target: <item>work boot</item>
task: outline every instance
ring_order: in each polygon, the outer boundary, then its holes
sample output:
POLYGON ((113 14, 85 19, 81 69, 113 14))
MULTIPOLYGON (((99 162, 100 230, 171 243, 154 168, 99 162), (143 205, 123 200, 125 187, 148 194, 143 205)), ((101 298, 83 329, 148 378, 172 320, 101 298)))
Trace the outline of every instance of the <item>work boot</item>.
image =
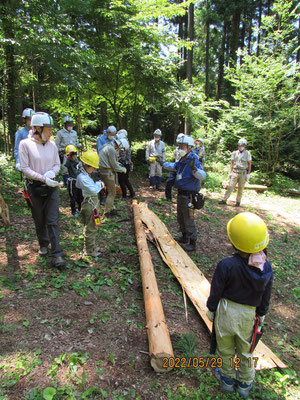
POLYGON ((196 240, 192 239, 191 238, 188 244, 183 244, 182 247, 184 250, 189 252, 191 251, 195 251, 196 249, 196 240))
POLYGON ((238 381, 237 390, 237 391, 241 397, 243 397, 245 399, 249 398, 249 393, 252 388, 253 384, 253 382, 248 385, 248 384, 238 381))
POLYGON ((238 207, 240 206, 240 202, 236 202, 235 206, 238 207))
POLYGON ((88 254, 87 255, 94 258, 98 258, 103 257, 103 255, 99 248, 95 249, 92 253, 88 254))
POLYGON ((104 214, 105 217, 109 217, 118 216, 119 214, 116 210, 112 210, 109 212, 104 214))
POLYGON ((215 374, 216 378, 220 381, 222 391, 225 392, 229 393, 233 393, 234 391, 234 381, 221 375, 220 370, 218 367, 215 370, 215 374))
POLYGON ((182 236, 178 236, 174 238, 176 242, 177 241, 179 243, 188 243, 189 241, 186 235, 186 234, 183 233, 182 236))
POLYGON ((220 200, 218 204, 220 205, 227 204, 226 200, 220 200))
POLYGON ((65 260, 60 256, 56 257, 54 257, 52 261, 52 265, 55 267, 59 269, 63 267, 65 264, 65 260))
POLYGON ((43 247, 41 246, 38 252, 39 256, 43 257, 47 256, 48 251, 48 247, 43 247))

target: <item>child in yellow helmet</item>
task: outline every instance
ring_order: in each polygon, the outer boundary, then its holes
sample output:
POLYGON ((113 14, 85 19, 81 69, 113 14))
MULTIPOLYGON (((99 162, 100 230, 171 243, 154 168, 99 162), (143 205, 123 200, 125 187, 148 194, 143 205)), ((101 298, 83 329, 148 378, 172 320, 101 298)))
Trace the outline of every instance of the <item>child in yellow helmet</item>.
POLYGON ((236 390, 243 398, 247 398, 252 387, 255 374, 253 358, 250 352, 251 340, 255 317, 259 316, 261 324, 268 310, 273 280, 272 267, 266 259, 266 250, 269 240, 268 230, 263 220, 255 214, 246 212, 237 215, 228 222, 227 231, 229 238, 236 252, 232 257, 225 258, 218 263, 212 281, 210 294, 207 303, 208 310, 207 315, 214 323, 217 345, 217 354, 222 360, 222 367, 215 372, 216 376, 220 382, 222 391, 232 393, 236 390))
POLYGON ((95 258, 103 256, 99 248, 96 244, 97 222, 94 215, 98 212, 99 201, 98 198, 98 193, 104 188, 104 183, 101 181, 94 182, 90 175, 99 165, 99 158, 96 152, 90 150, 85 152, 84 152, 80 158, 83 164, 77 177, 76 187, 82 190, 84 199, 82 204, 81 213, 82 220, 84 224, 84 254, 95 258))

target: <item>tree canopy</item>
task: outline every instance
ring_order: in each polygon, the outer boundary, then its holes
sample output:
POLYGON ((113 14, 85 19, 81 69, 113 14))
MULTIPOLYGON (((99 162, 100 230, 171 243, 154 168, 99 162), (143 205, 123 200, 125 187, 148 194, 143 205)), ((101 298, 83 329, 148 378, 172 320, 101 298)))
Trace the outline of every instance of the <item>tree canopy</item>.
POLYGON ((218 0, 193 1, 153 0, 142 1, 136 0, 55 0, 13 1, 4 0, 0 6, 0 54, 2 119, 1 136, 6 145, 6 151, 11 152, 15 132, 21 121, 19 117, 23 108, 27 107, 50 112, 59 128, 64 115, 71 114, 77 121, 79 132, 97 135, 110 123, 128 130, 132 139, 149 137, 155 128, 160 127, 167 142, 173 143, 176 135, 185 129, 190 131, 193 136, 203 135, 208 149, 225 153, 234 147, 237 137, 247 137, 258 165, 267 173, 278 170, 293 171, 299 167, 299 124, 297 115, 299 110, 299 7, 297 2, 280 0, 232 0, 225 3, 218 0))

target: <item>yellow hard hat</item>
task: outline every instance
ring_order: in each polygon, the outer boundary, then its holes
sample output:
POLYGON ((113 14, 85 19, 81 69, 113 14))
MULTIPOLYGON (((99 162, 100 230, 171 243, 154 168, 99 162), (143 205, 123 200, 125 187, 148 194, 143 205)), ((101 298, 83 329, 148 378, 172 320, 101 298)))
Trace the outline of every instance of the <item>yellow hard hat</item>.
POLYGON ((92 150, 87 150, 89 151, 85 151, 80 158, 81 161, 86 164, 95 168, 99 168, 99 157, 97 153, 92 150))
POLYGON ((151 163, 155 163, 156 161, 156 157, 154 156, 149 156, 149 162, 151 163))
POLYGON ((68 155, 72 152, 76 152, 77 154, 77 150, 75 146, 70 144, 71 145, 67 145, 65 149, 65 153, 68 155))
POLYGON ((227 225, 227 233, 230 240, 234 247, 239 250, 246 253, 255 253, 260 251, 267 247, 269 240, 269 236, 267 227, 264 221, 258 216, 252 213, 248 212, 243 212, 245 213, 240 213, 230 220, 227 225))

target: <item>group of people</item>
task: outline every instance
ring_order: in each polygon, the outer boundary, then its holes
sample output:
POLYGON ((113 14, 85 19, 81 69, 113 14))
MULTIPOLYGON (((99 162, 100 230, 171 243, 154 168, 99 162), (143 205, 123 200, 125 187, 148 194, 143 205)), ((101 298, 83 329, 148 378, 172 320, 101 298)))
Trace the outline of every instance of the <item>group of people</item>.
MULTIPOLYGON (((227 233, 235 251, 233 257, 226 258, 219 262, 213 277, 210 293, 207 303, 207 316, 214 324, 217 345, 216 347, 217 355, 221 361, 221 366, 215 370, 215 374, 221 385, 223 391, 229 393, 236 391, 244 398, 248 398, 255 377, 255 361, 250 350, 255 318, 262 325, 264 317, 268 310, 273 280, 272 268, 266 257, 266 250, 269 240, 268 230, 263 220, 253 213, 240 213, 228 222, 227 233)), ((176 141, 175 162, 165 162, 165 145, 161 140, 161 131, 157 129, 154 133, 154 139, 148 143, 146 154, 146 160, 149 166, 149 179, 151 187, 160 190, 160 186, 163 167, 171 172, 166 182, 165 198, 170 199, 173 185, 178 189, 177 204, 177 219, 181 233, 176 239, 186 251, 194 251, 196 247, 197 231, 194 219, 194 210, 198 208, 199 192, 201 182, 206 176, 202 163, 205 159, 205 151, 202 138, 195 140, 189 135, 179 134, 176 141)), ((241 138, 238 143, 238 150, 233 153, 229 174, 230 180, 228 188, 220 204, 225 204, 237 183, 239 184, 236 206, 240 206, 241 197, 245 183, 249 178, 251 170, 251 154, 246 149, 247 141, 241 138)))
MULTIPOLYGON (((67 184, 70 196, 72 213, 76 215, 80 212, 84 226, 84 254, 94 257, 101 257, 102 253, 96 242, 96 231, 99 224, 99 215, 98 208, 102 198, 100 194, 106 186, 107 196, 104 208, 104 216, 113 217, 117 213, 113 208, 116 191, 117 174, 124 198, 128 187, 130 197, 134 197, 135 193, 129 180, 129 173, 132 168, 130 147, 125 129, 119 131, 112 125, 97 139, 97 152, 90 150, 84 151, 78 160, 77 148, 80 147, 71 117, 65 117, 63 129, 57 133, 56 143, 50 140, 53 127, 53 120, 49 114, 26 109, 23 113, 25 127, 16 133, 16 145, 15 149, 16 167, 25 174, 25 196, 29 201, 39 243, 39 255, 46 256, 50 243, 54 266, 60 267, 65 264, 61 247, 58 227, 59 209, 58 187, 62 185, 54 179, 63 165, 64 182, 67 184)), ((243 398, 247 398, 252 387, 255 373, 253 358, 250 348, 254 322, 256 315, 261 325, 268 310, 273 280, 272 268, 266 257, 266 250, 269 240, 268 230, 263 220, 253 213, 240 213, 229 221, 227 227, 228 236, 235 250, 235 254, 219 262, 213 277, 210 294, 207 303, 207 317, 214 322, 217 344, 217 355, 222 361, 220 368, 216 368, 215 372, 223 391, 231 393, 236 390, 243 398), (239 360, 238 369, 234 360, 239 360)), ((178 189, 177 204, 177 219, 181 235, 176 239, 186 251, 193 251, 196 247, 197 233, 194 217, 194 210, 200 208, 203 203, 199 193, 201 182, 206 176, 202 163, 206 157, 202 139, 194 140, 190 135, 178 134, 174 162, 165 162, 165 145, 161 139, 162 133, 158 128, 154 133, 154 139, 148 143, 146 151, 146 160, 149 165, 149 179, 151 187, 161 191, 162 167, 171 171, 167 183, 166 196, 171 198, 172 185, 178 189)), ((247 142, 241 138, 238 150, 233 153, 230 172, 231 181, 221 204, 225 204, 237 181, 242 188, 251 171, 251 154, 245 150, 247 142)), ((240 205, 241 190, 236 201, 240 205)))
POLYGON ((97 152, 87 149, 78 159, 78 149, 82 147, 78 140, 77 133, 73 128, 73 120, 70 116, 66 116, 63 121, 63 128, 57 132, 55 144, 51 139, 53 125, 53 119, 49 114, 42 112, 35 112, 27 107, 22 114, 25 127, 16 132, 14 153, 16 162, 16 168, 25 175, 24 194, 32 213, 40 248, 39 256, 47 256, 49 244, 51 244, 52 262, 54 266, 59 268, 65 265, 63 254, 60 244, 60 235, 58 226, 59 212, 59 204, 58 187, 63 185, 54 179, 61 170, 63 180, 68 189, 70 201, 71 211, 74 216, 81 215, 84 226, 84 254, 93 257, 101 257, 102 253, 96 243, 96 230, 100 220, 98 208, 100 202, 105 202, 103 215, 109 218, 119 214, 113 207, 116 191, 116 183, 119 182, 123 197, 127 198, 127 188, 131 198, 136 195, 129 180, 129 173, 132 169, 131 153, 126 130, 117 131, 114 126, 110 126, 97 140, 97 152), (104 189, 106 194, 106 202, 104 196, 104 189))

